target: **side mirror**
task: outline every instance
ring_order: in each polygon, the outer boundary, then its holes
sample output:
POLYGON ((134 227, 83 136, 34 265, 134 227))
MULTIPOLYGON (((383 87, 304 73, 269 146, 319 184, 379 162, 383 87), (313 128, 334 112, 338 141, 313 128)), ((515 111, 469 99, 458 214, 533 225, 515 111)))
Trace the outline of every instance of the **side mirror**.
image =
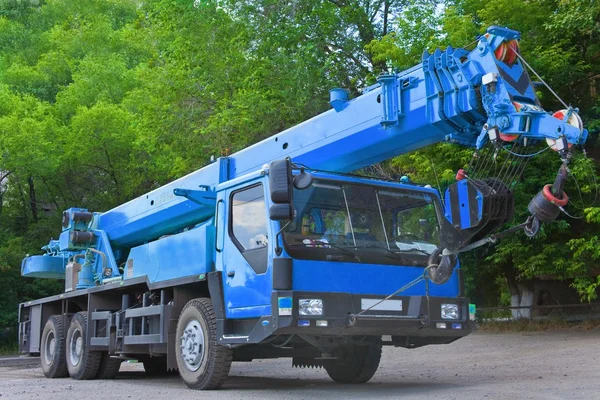
POLYGON ((293 186, 298 190, 304 190, 308 188, 312 185, 313 179, 312 175, 310 173, 306 172, 302 169, 300 173, 301 174, 296 175, 293 180, 293 186))
POLYGON ((269 211, 269 215, 270 219, 278 221, 283 220, 292 220, 294 217, 294 211, 290 202, 285 204, 274 204, 270 207, 269 211))
POLYGON ((283 160, 277 160, 270 163, 269 172, 270 193, 272 202, 278 204, 285 204, 289 206, 292 201, 292 190, 291 186, 292 180, 292 173, 291 162, 288 158, 283 160))

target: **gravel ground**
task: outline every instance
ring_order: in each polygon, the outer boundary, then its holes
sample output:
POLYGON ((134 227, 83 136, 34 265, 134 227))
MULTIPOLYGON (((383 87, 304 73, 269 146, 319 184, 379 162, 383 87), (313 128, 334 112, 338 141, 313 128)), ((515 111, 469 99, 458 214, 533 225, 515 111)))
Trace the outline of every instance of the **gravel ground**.
MULTIPOLYGON (((413 350, 384 348, 382 363, 374 378, 365 385, 339 385, 330 381, 323 369, 292 369, 290 360, 259 360, 249 363, 234 363, 229 379, 221 390, 209 394, 210 399, 372 399, 396 399, 400 398, 421 399, 439 398, 450 399, 600 399, 600 330, 510 334, 476 333, 446 346, 430 346, 413 350)), ((94 399, 187 399, 191 396, 204 397, 201 393, 189 391, 178 377, 146 378, 141 364, 124 363, 116 380, 110 381, 74 381, 70 379, 45 380, 37 359, 0 359, 0 397, 11 399, 62 399, 71 398, 94 399)))

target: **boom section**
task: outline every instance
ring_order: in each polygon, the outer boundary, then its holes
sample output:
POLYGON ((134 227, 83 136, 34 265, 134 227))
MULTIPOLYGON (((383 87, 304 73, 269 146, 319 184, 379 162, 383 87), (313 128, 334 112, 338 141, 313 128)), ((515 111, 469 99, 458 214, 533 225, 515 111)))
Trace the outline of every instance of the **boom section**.
POLYGON ((484 146, 490 130, 506 137, 526 137, 537 140, 557 140, 563 137, 570 145, 584 143, 588 133, 567 123, 573 110, 568 111, 563 120, 552 117, 542 109, 521 59, 517 57, 519 33, 505 28, 491 27, 473 51, 448 47, 445 51, 437 50, 432 54, 424 52, 421 64, 403 72, 380 75, 377 84, 358 97, 349 101, 345 90, 335 89, 330 92, 333 109, 273 136, 118 207, 101 214, 97 228, 104 230, 114 248, 130 247, 206 220, 214 214, 214 195, 210 194, 218 184, 259 169, 266 163, 286 157, 315 169, 339 172, 348 172, 443 141, 475 147, 484 146), (195 199, 189 197, 201 187, 206 192, 195 199))

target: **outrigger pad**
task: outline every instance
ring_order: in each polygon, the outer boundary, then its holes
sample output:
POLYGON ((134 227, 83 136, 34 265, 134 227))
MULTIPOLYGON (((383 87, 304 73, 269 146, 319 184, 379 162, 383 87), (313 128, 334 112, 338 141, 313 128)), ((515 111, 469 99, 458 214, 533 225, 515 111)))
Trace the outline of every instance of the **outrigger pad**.
POLYGON ((514 200, 512 191, 503 183, 499 179, 489 178, 484 180, 464 179, 451 184, 445 192, 445 218, 442 224, 442 233, 440 240, 442 246, 451 251, 455 251, 469 244, 485 237, 497 228, 511 219, 514 213, 514 200))

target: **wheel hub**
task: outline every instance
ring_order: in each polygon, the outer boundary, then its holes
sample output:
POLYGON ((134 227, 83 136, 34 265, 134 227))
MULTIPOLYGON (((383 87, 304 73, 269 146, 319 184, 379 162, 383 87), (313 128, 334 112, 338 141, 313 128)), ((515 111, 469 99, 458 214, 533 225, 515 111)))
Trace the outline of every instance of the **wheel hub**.
POLYGON ((197 371, 201 366, 204 354, 204 336, 202 328, 199 321, 195 319, 191 319, 187 324, 180 339, 180 354, 186 368, 192 371, 197 371))
POLYGON ((75 329, 72 334, 69 341, 69 356, 71 364, 74 366, 78 365, 81 359, 82 354, 83 350, 83 338, 79 329, 75 329))
POLYGON ((77 356, 79 356, 81 355, 82 345, 82 338, 80 337, 78 337, 76 343, 75 351, 76 351, 77 356))
POLYGON ((50 365, 53 361, 56 348, 56 339, 53 333, 54 332, 50 332, 47 337, 45 349, 45 361, 47 365, 50 365))

